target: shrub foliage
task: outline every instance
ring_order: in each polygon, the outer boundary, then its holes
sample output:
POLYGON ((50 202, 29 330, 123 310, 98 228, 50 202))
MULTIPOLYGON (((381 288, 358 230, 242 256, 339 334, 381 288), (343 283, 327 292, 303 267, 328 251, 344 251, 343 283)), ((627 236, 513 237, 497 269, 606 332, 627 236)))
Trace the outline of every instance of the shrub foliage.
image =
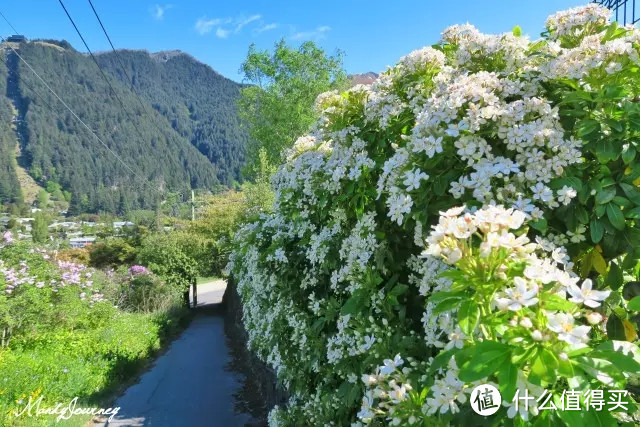
POLYGON ((103 272, 63 259, 56 259, 54 254, 15 241, 8 231, 0 239, 0 377, 0 425, 50 425, 53 419, 43 416, 28 418, 15 416, 32 400, 43 399, 43 406, 52 405, 78 397, 81 403, 96 405, 103 403, 102 399, 117 386, 137 374, 151 356, 160 348, 162 341, 175 332, 186 315, 180 308, 180 294, 142 267, 137 266, 128 272, 103 272))
POLYGON ((477 383, 495 384, 506 402, 492 421, 518 425, 534 421, 546 424, 615 424, 615 419, 629 421, 636 405, 626 388, 636 380, 640 361, 633 315, 640 305, 633 297, 637 272, 637 247, 640 242, 640 165, 636 148, 640 126, 638 74, 640 31, 611 24, 607 9, 592 5, 550 15, 542 40, 529 41, 516 26, 511 34, 488 35, 467 24, 446 29, 439 44, 410 53, 369 87, 359 85, 343 93, 329 92, 318 97, 317 108, 321 116, 311 133, 299 139, 274 177, 275 209, 238 232, 230 266, 238 282, 250 347, 277 372, 278 378, 292 393, 286 408, 275 408, 269 419, 275 425, 373 423, 440 425, 485 423, 470 410, 469 395, 477 383), (589 405, 580 413, 515 407, 512 397, 526 390, 537 397, 546 389, 558 399, 564 390, 577 389, 584 407, 587 390, 622 391, 627 409, 597 411, 589 405))

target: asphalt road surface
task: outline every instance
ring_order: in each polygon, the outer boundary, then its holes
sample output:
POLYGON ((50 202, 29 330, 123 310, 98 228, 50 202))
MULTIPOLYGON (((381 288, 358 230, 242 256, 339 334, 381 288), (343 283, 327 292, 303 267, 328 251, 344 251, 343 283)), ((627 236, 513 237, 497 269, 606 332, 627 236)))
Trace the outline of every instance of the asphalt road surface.
POLYGON ((216 281, 198 286, 198 312, 190 325, 179 338, 172 342, 166 353, 158 358, 151 369, 143 375, 138 383, 132 386, 116 401, 115 406, 120 408, 118 415, 112 421, 96 425, 106 426, 217 427, 242 426, 253 421, 249 414, 234 412, 234 394, 239 390, 242 379, 239 375, 226 369, 231 359, 224 332, 224 319, 221 312, 215 305, 221 301, 226 284, 222 281, 216 281))

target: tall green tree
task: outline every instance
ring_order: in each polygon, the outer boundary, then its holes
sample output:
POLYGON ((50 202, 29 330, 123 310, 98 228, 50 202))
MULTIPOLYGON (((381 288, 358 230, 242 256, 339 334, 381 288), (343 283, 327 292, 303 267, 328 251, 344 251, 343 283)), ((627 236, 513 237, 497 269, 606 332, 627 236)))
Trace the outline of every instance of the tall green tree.
POLYGON ((46 216, 41 212, 37 212, 34 217, 34 221, 32 227, 32 238, 34 242, 39 243, 44 243, 48 236, 48 222, 46 216))
POLYGON ((303 42, 298 48, 290 47, 282 40, 275 44, 274 51, 258 50, 254 44, 250 46, 247 58, 240 68, 246 80, 250 85, 242 89, 238 103, 240 115, 248 129, 250 138, 247 154, 247 170, 251 175, 255 175, 260 165, 260 147, 265 151, 269 163, 278 164, 283 150, 293 145, 296 139, 309 130, 316 117, 314 110, 315 99, 319 94, 327 91, 346 87, 347 81, 342 64, 343 54, 339 51, 330 56, 312 41, 303 42))
POLYGON ((46 208, 48 204, 49 200, 49 193, 43 189, 41 189, 38 193, 37 195, 38 207, 42 209, 46 208))

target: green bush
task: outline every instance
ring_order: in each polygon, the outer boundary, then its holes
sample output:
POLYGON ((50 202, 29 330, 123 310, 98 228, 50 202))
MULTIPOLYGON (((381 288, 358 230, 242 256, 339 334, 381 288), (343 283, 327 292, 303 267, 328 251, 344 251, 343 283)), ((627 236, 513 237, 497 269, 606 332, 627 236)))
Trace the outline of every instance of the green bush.
POLYGON ((154 275, 148 274, 140 274, 132 277, 129 281, 125 281, 122 285, 122 293, 120 307, 125 310, 134 312, 149 313, 168 310, 173 305, 180 301, 181 295, 179 289, 166 285, 154 275))
POLYGON ((543 39, 531 43, 516 26, 512 33, 487 36, 468 24, 446 28, 440 44, 409 53, 371 85, 320 95, 316 105, 321 116, 310 134, 300 137, 273 178, 275 197, 273 212, 239 230, 230 263, 243 303, 243 316, 250 348, 274 369, 291 396, 287 405, 270 412, 271 425, 531 425, 615 425, 619 422, 639 423, 635 393, 640 363, 634 320, 640 307, 636 248, 640 242, 639 166, 637 161, 640 31, 609 24, 609 10, 594 4, 550 16, 543 39), (550 391, 558 403, 564 389, 581 393, 600 389, 606 396, 621 389, 627 407, 615 410, 549 411, 513 406, 516 387, 540 399, 542 390, 550 391), (471 407, 471 390, 486 382, 502 391, 505 403, 491 419, 476 416, 471 407))
POLYGON ((106 239, 106 242, 99 242, 91 246, 89 255, 90 259, 89 265, 97 268, 112 267, 124 264, 129 264, 133 263, 137 255, 137 249, 128 243, 125 239, 117 238, 106 239))
POLYGON ((183 327, 188 319, 188 312, 179 305, 179 295, 151 275, 133 275, 127 271, 106 274, 83 265, 60 259, 54 261, 47 252, 24 244, 12 242, 11 236, 5 236, 5 243, 0 245, 0 390, 0 425, 47 425, 54 421, 45 417, 24 419, 12 417, 11 411, 23 408, 29 398, 42 397, 44 405, 66 402, 77 396, 82 404, 97 406, 104 404, 103 399, 119 385, 138 373, 164 341, 183 327), (123 296, 123 288, 136 290, 123 296), (115 307, 121 302, 125 302, 124 307, 115 307), (123 308, 135 312, 124 312, 123 308))
POLYGON ((137 258, 138 263, 148 267, 163 280, 166 285, 175 289, 183 293, 188 292, 189 287, 197 279, 198 265, 196 259, 190 254, 186 252, 184 247, 180 244, 180 240, 175 233, 168 233, 151 235, 144 239, 137 258))

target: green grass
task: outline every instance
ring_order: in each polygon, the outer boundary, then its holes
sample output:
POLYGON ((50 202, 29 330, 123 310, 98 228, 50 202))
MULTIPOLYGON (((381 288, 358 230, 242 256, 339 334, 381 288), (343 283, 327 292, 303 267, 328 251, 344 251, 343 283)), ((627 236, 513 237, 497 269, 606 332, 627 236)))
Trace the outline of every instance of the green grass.
POLYGON ((209 277, 201 277, 197 279, 197 285, 199 285, 210 282, 218 280, 221 280, 221 278, 216 276, 213 276, 209 277))

